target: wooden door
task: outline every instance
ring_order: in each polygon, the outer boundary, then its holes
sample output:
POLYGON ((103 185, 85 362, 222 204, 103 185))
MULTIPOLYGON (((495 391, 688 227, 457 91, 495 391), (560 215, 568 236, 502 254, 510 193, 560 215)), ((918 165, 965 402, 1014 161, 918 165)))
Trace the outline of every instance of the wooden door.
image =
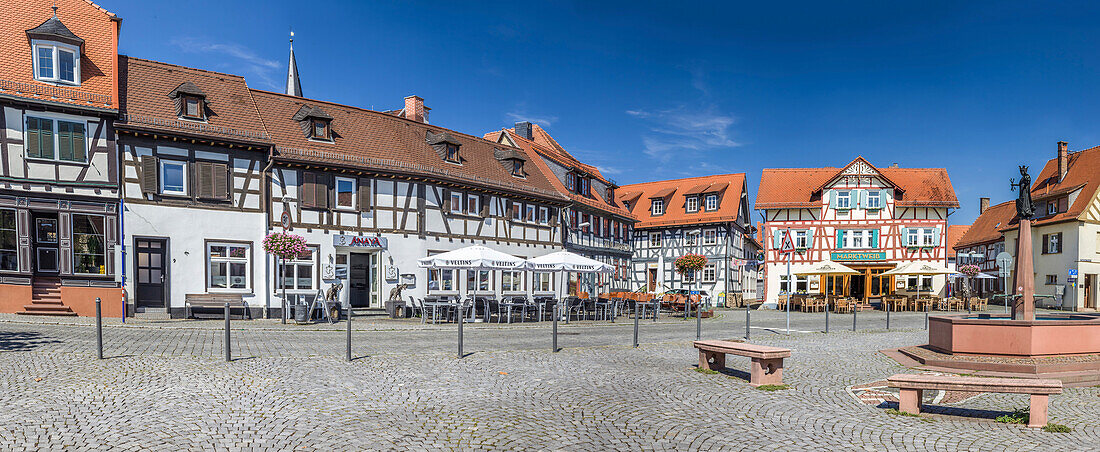
POLYGON ((168 282, 167 239, 135 239, 135 262, 136 282, 135 307, 167 308, 167 286, 168 282))

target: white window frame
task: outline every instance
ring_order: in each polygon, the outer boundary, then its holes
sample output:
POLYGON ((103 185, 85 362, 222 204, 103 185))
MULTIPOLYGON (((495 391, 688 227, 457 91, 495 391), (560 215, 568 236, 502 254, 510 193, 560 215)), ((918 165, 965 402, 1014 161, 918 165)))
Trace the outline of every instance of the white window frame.
POLYGON ((844 237, 843 249, 871 249, 874 235, 873 230, 844 230, 844 237))
POLYGON ((536 214, 536 210, 534 205, 528 204, 525 207, 524 221, 531 223, 537 222, 536 214))
POLYGON ((42 114, 38 112, 34 114, 29 114, 25 116, 23 121, 24 139, 24 157, 29 160, 38 161, 59 162, 69 164, 87 165, 90 161, 89 155, 89 151, 93 137, 90 136, 91 130, 85 118, 70 115, 42 114), (27 155, 27 145, 26 141, 28 133, 26 133, 29 118, 51 121, 52 126, 51 135, 52 133, 53 158, 35 157, 31 157, 27 155), (60 152, 60 139, 58 135, 61 122, 74 123, 82 124, 84 131, 83 150, 84 160, 82 161, 61 159, 60 152))
POLYGON ((1057 200, 1053 200, 1055 201, 1048 202, 1047 205, 1047 214, 1050 215, 1054 215, 1058 213, 1058 204, 1057 200))
POLYGON ((845 209, 843 210, 851 209, 851 196, 852 192, 849 190, 838 190, 836 197, 836 207, 838 210, 845 209))
POLYGON ((660 248, 662 245, 662 232, 650 232, 648 235, 648 242, 650 248, 660 248))
POLYGON ((718 209, 718 194, 707 194, 704 199, 705 209, 708 211, 714 211, 718 209))
POLYGON ((702 271, 702 281, 710 283, 716 282, 717 278, 717 274, 716 263, 712 263, 706 263, 702 271))
POLYGON ((880 209, 882 205, 881 200, 881 192, 876 190, 868 192, 866 209, 880 209))
POLYGON ((663 199, 652 199, 651 209, 652 215, 663 215, 664 211, 664 203, 663 199))
POLYGON ((476 292, 489 292, 493 291, 491 270, 466 270, 466 282, 469 286, 472 276, 474 285, 469 290, 476 292))
POLYGON ((686 200, 686 204, 685 208, 687 212, 692 213, 699 211, 699 196, 688 196, 686 200))
POLYGON ((546 207, 539 207, 539 224, 549 224, 549 209, 546 207))
POLYGON ((513 293, 524 292, 524 278, 523 276, 524 272, 520 271, 515 271, 503 270, 501 273, 501 291, 504 292, 513 293))
POLYGON ((703 232, 703 245, 717 245, 717 235, 718 237, 717 229, 704 229, 703 232))
POLYGON ((79 47, 54 41, 38 40, 32 40, 33 75, 35 80, 48 83, 69 86, 81 86, 81 56, 79 47), (71 81, 60 79, 60 69, 59 58, 60 51, 72 52, 74 59, 74 80, 71 81), (51 49, 52 77, 41 77, 40 72, 39 49, 51 49))
POLYGON ((355 210, 357 205, 357 180, 353 178, 343 177, 336 176, 334 180, 334 193, 333 200, 335 209, 346 210, 355 210), (350 183, 351 185, 351 198, 350 205, 345 205, 340 203, 340 186, 341 182, 350 183))
POLYGON ((471 193, 466 195, 466 207, 469 214, 473 215, 478 214, 481 210, 480 200, 480 196, 471 193), (471 210, 471 201, 473 203, 473 207, 471 210))
POLYGON ((921 234, 920 246, 928 247, 929 246, 933 246, 936 231, 935 228, 920 228, 920 236, 921 234))
POLYGON ((554 276, 552 272, 532 272, 532 288, 533 292, 553 292, 554 287, 553 282, 554 276))
POLYGON ((211 241, 206 243, 205 251, 206 279, 206 292, 250 293, 252 290, 252 244, 248 243, 234 242, 223 242, 211 241), (217 287, 213 286, 213 273, 210 269, 212 264, 216 262, 225 265, 226 269, 227 286, 231 285, 229 269, 233 263, 245 263, 245 288, 217 287), (228 248, 245 248, 245 257, 217 257, 211 256, 211 249, 216 246, 224 246, 228 248))
POLYGON ((428 269, 428 293, 453 293, 457 291, 456 286, 456 274, 459 270, 449 269, 428 269), (432 282, 436 281, 436 288, 432 289, 432 282), (449 282, 449 287, 444 288, 444 282, 449 282))
POLYGON ((189 183, 188 162, 184 161, 167 159, 159 159, 158 166, 158 193, 162 195, 185 196, 189 196, 189 183), (180 166, 182 171, 183 177, 182 190, 168 190, 165 186, 165 166, 180 166))
POLYGON ((301 259, 299 255, 291 259, 281 262, 276 258, 275 266, 276 270, 276 279, 273 289, 273 293, 279 293, 282 289, 281 284, 285 283, 283 278, 287 277, 282 273, 288 268, 293 268, 293 273, 292 277, 293 285, 285 287, 288 292, 306 293, 311 294, 315 293, 319 287, 319 279, 318 277, 320 265, 319 258, 320 250, 319 246, 314 245, 306 246, 310 251, 310 259, 301 259), (307 265, 310 265, 310 279, 311 283, 309 287, 300 287, 298 284, 301 268, 307 265))
POLYGON ((461 192, 450 192, 450 213, 460 214, 464 213, 464 202, 465 198, 461 192))
POLYGON ((685 246, 695 246, 699 243, 701 232, 697 230, 685 232, 684 237, 685 235, 685 246))
POLYGON ((808 241, 808 230, 795 230, 793 235, 794 235, 792 242, 796 249, 805 249, 809 248, 808 241))

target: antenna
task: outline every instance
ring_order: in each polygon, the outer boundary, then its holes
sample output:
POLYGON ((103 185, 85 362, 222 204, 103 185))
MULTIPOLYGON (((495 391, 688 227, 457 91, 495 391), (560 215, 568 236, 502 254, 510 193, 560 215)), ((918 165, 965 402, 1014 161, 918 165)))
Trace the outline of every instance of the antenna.
POLYGON ((290 41, 292 43, 294 39, 294 34, 293 29, 291 29, 290 34, 289 42, 290 41))

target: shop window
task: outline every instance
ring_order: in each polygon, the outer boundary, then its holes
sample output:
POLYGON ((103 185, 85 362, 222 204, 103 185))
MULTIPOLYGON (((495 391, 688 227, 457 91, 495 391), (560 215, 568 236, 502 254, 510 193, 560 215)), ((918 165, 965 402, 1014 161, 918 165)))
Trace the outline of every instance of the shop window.
POLYGON ((106 251, 104 229, 104 216, 94 215, 72 214, 72 237, 73 243, 72 248, 74 265, 73 272, 79 274, 106 275, 106 251))
POLYGON ((16 220, 16 211, 12 209, 0 209, 0 271, 18 271, 16 220))
POLYGON ((522 272, 516 271, 502 271, 501 274, 502 281, 501 282, 501 290, 505 292, 520 292, 524 290, 522 272))
POLYGON ((428 291, 455 291, 455 271, 450 269, 430 269, 428 277, 428 291))
POLYGON ((207 291, 247 291, 251 289, 251 244, 208 242, 207 247, 207 264, 208 268, 207 291))
POLYGON ((277 277, 275 283, 274 288, 277 292, 284 287, 289 291, 307 291, 312 292, 318 289, 318 283, 316 270, 317 266, 316 260, 319 253, 318 247, 310 246, 307 251, 291 259, 286 260, 282 265, 282 278, 281 285, 277 277))
POLYGON ((467 280, 466 281, 467 286, 466 287, 475 291, 492 291, 491 280, 491 272, 487 270, 467 270, 466 273, 467 280))
POLYGON ((540 292, 553 292, 553 277, 552 273, 546 272, 535 272, 532 274, 533 282, 533 291, 540 292))

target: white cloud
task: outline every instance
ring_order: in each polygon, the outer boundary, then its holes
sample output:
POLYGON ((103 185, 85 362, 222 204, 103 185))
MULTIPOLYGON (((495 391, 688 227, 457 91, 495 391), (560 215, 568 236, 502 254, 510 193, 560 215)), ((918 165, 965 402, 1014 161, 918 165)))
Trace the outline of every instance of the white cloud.
POLYGON ((736 147, 741 145, 731 138, 731 126, 737 121, 734 116, 720 112, 716 107, 710 106, 700 110, 683 107, 666 110, 647 111, 643 110, 626 110, 627 114, 648 122, 650 131, 642 137, 643 151, 646 155, 664 162, 671 160, 675 156, 685 152, 696 153, 722 148, 736 147))
POLYGON ((540 116, 530 115, 525 112, 509 112, 505 114, 511 121, 516 122, 527 121, 545 127, 549 127, 559 119, 555 116, 540 116))
POLYGON ((217 43, 202 38, 188 37, 171 39, 170 43, 184 52, 195 53, 221 54, 232 58, 223 65, 234 71, 240 71, 244 77, 254 76, 270 89, 281 89, 282 83, 277 82, 276 73, 283 66, 282 62, 263 58, 246 46, 234 43, 217 43))

